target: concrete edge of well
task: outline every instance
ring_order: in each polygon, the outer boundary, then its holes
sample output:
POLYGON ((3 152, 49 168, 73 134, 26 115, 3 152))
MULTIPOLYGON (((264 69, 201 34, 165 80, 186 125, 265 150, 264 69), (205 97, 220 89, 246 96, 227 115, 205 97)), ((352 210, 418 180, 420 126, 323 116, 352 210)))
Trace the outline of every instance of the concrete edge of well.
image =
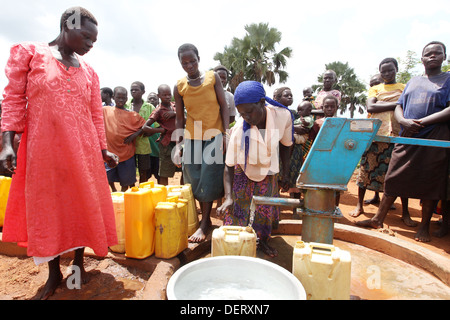
MULTIPOLYGON (((360 245, 376 251, 380 252, 429 272, 450 287, 450 258, 439 254, 414 243, 385 234, 378 231, 342 224, 335 223, 334 228, 334 239, 340 240, 360 245)), ((301 235, 302 220, 281 220, 278 229, 274 230, 274 234, 283 235, 301 235)))

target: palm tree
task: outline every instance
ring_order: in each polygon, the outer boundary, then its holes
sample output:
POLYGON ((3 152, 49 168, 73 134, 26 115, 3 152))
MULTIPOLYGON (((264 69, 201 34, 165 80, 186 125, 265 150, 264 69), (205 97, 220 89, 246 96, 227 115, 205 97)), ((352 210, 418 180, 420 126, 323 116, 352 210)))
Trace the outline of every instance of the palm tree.
POLYGON ((232 92, 234 93, 235 88, 242 82, 244 81, 244 75, 245 69, 247 65, 247 61, 245 56, 240 48, 242 47, 241 40, 237 38, 233 38, 231 46, 225 46, 223 53, 216 53, 213 60, 220 61, 221 65, 225 66, 230 72, 230 78, 229 85, 232 92))
POLYGON ((225 47, 223 53, 216 53, 214 60, 218 61, 231 71, 231 77, 230 86, 233 92, 239 83, 245 80, 253 80, 264 83, 270 86, 275 84, 277 75, 280 83, 286 82, 288 78, 288 73, 282 69, 287 66, 287 59, 291 57, 292 53, 292 49, 288 47, 284 48, 280 51, 276 53, 276 46, 281 40, 281 33, 275 28, 270 28, 267 22, 266 23, 252 24, 244 26, 247 33, 243 39, 233 38, 231 45, 225 47))

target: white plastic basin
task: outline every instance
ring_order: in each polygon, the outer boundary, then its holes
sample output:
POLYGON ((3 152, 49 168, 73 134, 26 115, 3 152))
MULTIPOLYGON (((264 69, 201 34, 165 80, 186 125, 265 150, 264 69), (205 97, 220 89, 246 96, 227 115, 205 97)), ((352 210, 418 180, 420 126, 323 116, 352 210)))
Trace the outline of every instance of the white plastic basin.
POLYGON ((302 285, 294 275, 285 269, 273 263, 262 259, 242 256, 221 256, 201 259, 188 264, 177 270, 168 282, 167 291, 168 300, 306 300, 306 294, 302 285))

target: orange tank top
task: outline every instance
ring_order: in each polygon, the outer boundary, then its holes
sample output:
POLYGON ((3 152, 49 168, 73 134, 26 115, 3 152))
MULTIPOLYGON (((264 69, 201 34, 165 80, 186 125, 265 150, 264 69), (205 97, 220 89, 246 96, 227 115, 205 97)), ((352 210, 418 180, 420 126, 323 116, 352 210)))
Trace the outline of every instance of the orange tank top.
POLYGON ((187 115, 185 133, 185 138, 195 140, 207 140, 211 139, 219 134, 224 132, 220 108, 214 87, 216 82, 214 71, 209 71, 205 73, 204 81, 199 87, 190 86, 186 77, 178 81, 177 85, 178 93, 182 96, 187 115))

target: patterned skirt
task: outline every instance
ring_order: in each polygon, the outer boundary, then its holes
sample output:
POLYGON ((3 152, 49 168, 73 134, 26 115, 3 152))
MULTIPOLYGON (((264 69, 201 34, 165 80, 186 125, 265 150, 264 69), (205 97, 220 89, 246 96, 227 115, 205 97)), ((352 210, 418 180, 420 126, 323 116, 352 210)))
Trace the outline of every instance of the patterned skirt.
POLYGON ((291 188, 296 188, 296 182, 300 172, 303 162, 303 145, 301 144, 294 144, 293 150, 292 153, 290 160, 289 184, 290 189, 291 188))
POLYGON ((394 144, 378 142, 373 142, 367 151, 362 156, 360 164, 360 168, 357 183, 358 187, 378 192, 384 192, 384 182, 386 173, 388 169, 394 144))
MULTIPOLYGON (((244 226, 248 226, 250 217, 250 207, 253 196, 279 197, 278 180, 278 175, 268 175, 265 179, 260 182, 256 182, 249 179, 238 164, 235 169, 233 188, 233 194, 234 204, 231 209, 226 212, 223 223, 225 225, 244 226)), ((267 239, 270 237, 273 225, 273 222, 278 222, 279 218, 280 208, 276 206, 261 205, 256 208, 254 221, 252 226, 256 233, 259 239, 267 239)))

